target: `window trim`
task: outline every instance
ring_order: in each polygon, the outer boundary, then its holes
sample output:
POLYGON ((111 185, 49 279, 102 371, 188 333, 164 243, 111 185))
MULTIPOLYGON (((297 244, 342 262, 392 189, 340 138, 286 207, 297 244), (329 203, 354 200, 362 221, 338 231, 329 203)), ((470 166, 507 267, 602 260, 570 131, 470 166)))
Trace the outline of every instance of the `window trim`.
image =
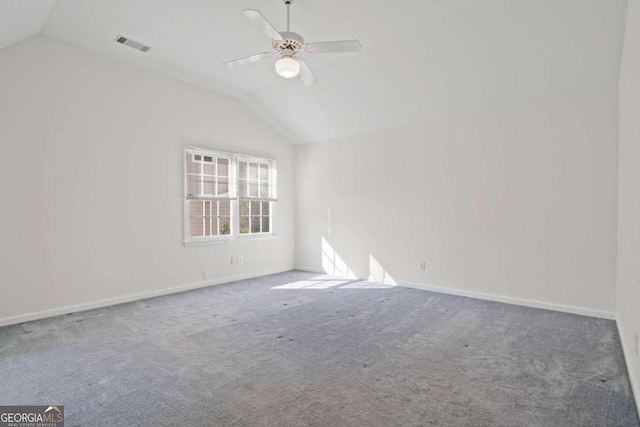
MULTIPOLYGON (((277 214, 276 210, 277 200, 277 159, 260 157, 189 145, 184 145, 182 150, 183 168, 183 246, 195 246, 242 241, 261 240, 269 240, 277 237, 276 226, 275 228, 277 214), (239 161, 246 161, 269 165, 269 176, 270 190, 269 198, 255 198, 256 202, 268 201, 270 206, 270 233, 240 233, 240 201, 246 199, 252 200, 254 198, 240 197, 239 187, 240 183, 239 172, 239 161), (230 158, 229 169, 229 196, 219 197, 215 196, 199 199, 189 198, 189 171, 188 158, 189 150, 195 151, 202 155, 210 155, 214 157, 230 158), (189 200, 231 200, 231 234, 227 235, 206 236, 190 237, 190 221, 191 217, 189 205, 189 200)), ((195 152, 190 155, 195 157, 195 152)), ((204 163, 203 158, 199 162, 204 163)), ((197 162, 194 157, 192 161, 197 162)))

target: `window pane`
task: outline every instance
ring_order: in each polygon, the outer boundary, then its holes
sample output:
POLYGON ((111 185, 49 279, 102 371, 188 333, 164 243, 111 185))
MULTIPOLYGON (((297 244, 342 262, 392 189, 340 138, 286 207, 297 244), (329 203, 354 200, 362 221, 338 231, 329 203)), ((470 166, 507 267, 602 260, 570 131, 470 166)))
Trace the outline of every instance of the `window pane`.
POLYGON ((193 237, 201 237, 204 235, 203 212, 205 202, 192 200, 189 203, 190 220, 189 224, 190 236, 193 237))
POLYGON ((267 183, 261 183, 260 186, 260 192, 259 197, 269 198, 269 187, 267 183))
POLYGON ((249 233, 249 226, 250 220, 249 222, 249 217, 241 217, 240 220, 240 233, 243 234, 249 233))
POLYGON ((193 156, 189 155, 187 157, 188 161, 188 165, 187 163, 189 173, 193 173, 200 174, 201 172, 201 163, 197 162, 194 162, 192 157, 193 156))
POLYGON ((189 175, 188 180, 188 194, 193 195, 201 194, 200 193, 200 182, 201 178, 200 175, 189 175))
POLYGON ((194 162, 194 155, 188 152, 187 157, 187 162, 188 184, 188 194, 193 195, 200 194, 200 183, 201 167, 201 163, 194 162))
MULTIPOLYGON (((211 218, 213 218, 209 216, 205 216, 204 218, 203 216, 204 222, 204 234, 205 236, 209 236, 213 234, 211 234, 212 229, 211 218)), ((215 217, 214 220, 215 222, 215 217)))
POLYGON ((268 181, 268 166, 266 165, 261 164, 260 167, 260 177, 259 179, 264 181, 268 181))
POLYGON ((246 179, 247 177, 247 162, 240 162, 239 167, 239 175, 240 179, 246 179))
POLYGON ((212 162, 213 160, 214 159, 210 156, 204 156, 204 162, 212 162))
POLYGON ((229 190, 229 186, 228 181, 226 178, 218 178, 217 189, 217 195, 224 196, 228 195, 229 190))
POLYGON ((203 214, 203 206, 204 202, 202 201, 190 200, 189 202, 189 206, 190 216, 202 216, 203 214))
POLYGON ((270 232, 270 218, 268 217, 262 217, 262 231, 263 233, 270 232))
POLYGON ((262 215, 266 216, 270 215, 270 203, 268 202, 262 202, 262 215))
POLYGON ((217 168, 218 166, 217 174, 218 176, 227 177, 229 176, 229 161, 228 159, 224 159, 218 158, 217 161, 217 168))
POLYGON ((230 217, 221 216, 219 219, 220 221, 220 234, 223 235, 227 235, 231 234, 230 217))
POLYGON ((252 201, 251 204, 251 209, 250 213, 252 216, 256 216, 261 215, 260 210, 260 204, 262 204, 258 201, 252 201))
POLYGON ((239 210, 240 216, 249 216, 250 214, 250 202, 245 200, 241 200, 239 204, 239 210))
POLYGON ((207 176, 203 176, 203 193, 201 194, 208 195, 214 195, 215 193, 215 185, 214 187, 215 182, 213 177, 207 176))
POLYGON ((200 215, 205 216, 210 216, 212 215, 211 202, 209 201, 203 202, 204 204, 204 209, 200 215))
POLYGON ((260 233, 260 217, 251 216, 251 233, 260 233))
POLYGON ((222 216, 231 216, 231 201, 227 200, 223 200, 218 202, 219 204, 219 215, 222 216))
POLYGON ((246 197, 247 195, 247 193, 246 188, 247 184, 246 180, 241 179, 240 181, 239 179, 239 197, 246 197))
POLYGON ((258 186, 257 182, 249 182, 249 188, 248 197, 258 197, 258 186))
POLYGON ((194 159, 197 161, 201 161, 202 157, 201 159, 201 155, 194 155, 194 159))
POLYGON ((213 163, 203 163, 202 165, 203 169, 203 173, 206 175, 214 175, 215 170, 214 165, 213 163))
POLYGON ((250 163, 248 164, 249 172, 249 179, 256 180, 258 179, 258 167, 259 165, 255 163, 250 163))
POLYGON ((216 216, 214 216, 210 218, 211 226, 211 236, 215 236, 219 234, 218 225, 218 217, 216 216))
POLYGON ((193 237, 202 237, 204 232, 203 226, 202 217, 191 217, 190 220, 190 236, 193 237))

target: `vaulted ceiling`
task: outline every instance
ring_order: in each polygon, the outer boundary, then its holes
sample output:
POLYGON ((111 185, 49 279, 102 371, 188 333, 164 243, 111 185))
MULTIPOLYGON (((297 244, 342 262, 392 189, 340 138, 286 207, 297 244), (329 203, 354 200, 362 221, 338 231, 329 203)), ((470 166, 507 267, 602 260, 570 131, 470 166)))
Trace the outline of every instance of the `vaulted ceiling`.
POLYGON ((210 89, 236 97, 296 143, 308 143, 407 124, 431 117, 472 111, 492 105, 521 102, 575 88, 613 83, 618 80, 627 0, 406 0, 402 2, 377 0, 295 0, 291 10, 291 30, 300 33, 308 42, 359 38, 363 46, 362 53, 310 55, 304 57, 320 82, 308 89, 298 79, 286 80, 275 75, 272 59, 231 70, 221 65, 225 61, 270 50, 270 41, 239 12, 246 8, 258 9, 281 31, 285 26, 285 8, 282 0, 1 0, 0 5, 0 48, 38 33, 210 89), (120 34, 152 46, 148 53, 142 53, 113 42, 120 34))
POLYGON ((55 4, 55 0, 40 0, 36 1, 30 0, 2 0, 0 3, 0 50, 12 44, 39 33, 48 17, 52 8, 55 4))

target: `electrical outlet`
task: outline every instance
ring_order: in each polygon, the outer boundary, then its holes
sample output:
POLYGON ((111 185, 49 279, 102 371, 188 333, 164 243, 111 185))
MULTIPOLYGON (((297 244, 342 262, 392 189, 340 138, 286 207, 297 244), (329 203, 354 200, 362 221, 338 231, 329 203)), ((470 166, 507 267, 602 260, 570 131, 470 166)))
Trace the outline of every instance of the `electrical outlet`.
POLYGON ((230 264, 236 264, 236 260, 235 257, 231 257, 230 260, 230 264))
POLYGON ((237 259, 237 264, 243 264, 244 260, 243 261, 243 256, 238 256, 237 259))
POLYGON ((419 266, 419 270, 422 271, 426 271, 426 262, 421 262, 419 266))
POLYGON ((635 352, 636 356, 639 356, 640 354, 640 341, 639 336, 636 332, 635 337, 635 352))
POLYGON ((202 279, 205 280, 209 280, 210 276, 209 275, 209 271, 205 270, 203 270, 202 273, 202 279))

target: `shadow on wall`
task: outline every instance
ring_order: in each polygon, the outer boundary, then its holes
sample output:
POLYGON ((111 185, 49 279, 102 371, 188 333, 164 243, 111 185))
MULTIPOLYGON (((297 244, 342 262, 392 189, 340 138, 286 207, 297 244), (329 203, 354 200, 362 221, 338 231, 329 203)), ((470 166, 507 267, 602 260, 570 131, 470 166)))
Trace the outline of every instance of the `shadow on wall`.
POLYGON ((394 279, 389 275, 381 264, 371 255, 369 255, 369 276, 368 280, 359 280, 343 259, 335 251, 325 238, 322 238, 322 267, 326 274, 299 281, 277 286, 270 289, 325 289, 335 287, 338 289, 387 289, 398 285, 394 279))

